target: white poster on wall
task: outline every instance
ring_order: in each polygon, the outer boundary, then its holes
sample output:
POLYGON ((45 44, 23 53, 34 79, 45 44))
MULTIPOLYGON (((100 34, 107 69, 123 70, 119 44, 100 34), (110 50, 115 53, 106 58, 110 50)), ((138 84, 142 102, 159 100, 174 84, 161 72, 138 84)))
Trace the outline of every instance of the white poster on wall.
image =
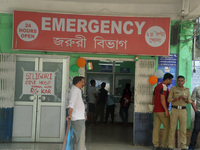
POLYGON ((21 94, 25 94, 42 95, 54 95, 54 86, 55 76, 55 72, 42 72, 28 71, 24 71, 23 74, 23 93, 21 94))

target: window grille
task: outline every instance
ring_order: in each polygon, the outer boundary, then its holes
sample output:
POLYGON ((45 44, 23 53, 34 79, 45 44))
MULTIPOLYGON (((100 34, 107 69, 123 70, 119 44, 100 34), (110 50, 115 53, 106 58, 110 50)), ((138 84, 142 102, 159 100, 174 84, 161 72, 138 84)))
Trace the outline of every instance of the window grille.
POLYGON ((9 108, 14 107, 14 97, 15 83, 15 79, 16 61, 16 56, 13 54, 1 53, 0 56, 0 108, 9 108))
POLYGON ((154 86, 150 84, 148 80, 150 76, 154 74, 155 68, 155 61, 153 60, 146 60, 140 59, 136 62, 135 77, 135 99, 134 97, 135 103, 135 112, 145 112, 143 113, 149 112, 149 105, 152 104, 152 98, 153 94, 154 86))

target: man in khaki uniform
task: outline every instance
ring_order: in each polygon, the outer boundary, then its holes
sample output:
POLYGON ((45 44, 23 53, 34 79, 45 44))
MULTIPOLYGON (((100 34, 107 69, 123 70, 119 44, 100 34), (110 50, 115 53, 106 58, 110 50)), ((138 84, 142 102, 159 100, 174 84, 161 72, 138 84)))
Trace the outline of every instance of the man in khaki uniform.
POLYGON ((169 150, 172 150, 174 147, 174 138, 177 122, 178 119, 180 128, 179 130, 181 143, 181 148, 182 150, 186 150, 187 136, 186 137, 187 120, 187 116, 186 103, 192 103, 190 93, 189 88, 184 87, 185 80, 184 76, 178 76, 177 81, 177 86, 175 86, 171 88, 169 93, 168 102, 171 102, 172 106, 170 118, 170 122, 169 141, 169 150))

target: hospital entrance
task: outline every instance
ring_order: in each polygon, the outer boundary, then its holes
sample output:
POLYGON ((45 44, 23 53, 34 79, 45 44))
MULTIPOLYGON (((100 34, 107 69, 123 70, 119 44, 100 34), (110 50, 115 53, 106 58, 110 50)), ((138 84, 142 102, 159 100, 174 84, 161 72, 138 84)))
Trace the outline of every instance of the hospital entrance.
POLYGON ((93 78, 96 82, 95 86, 97 91, 101 88, 101 83, 103 82, 107 83, 105 88, 108 92, 108 97, 111 98, 114 103, 114 123, 111 122, 111 115, 109 115, 108 121, 106 124, 105 121, 106 105, 104 111, 104 123, 100 123, 100 115, 98 118, 96 124, 88 122, 86 122, 86 143, 120 143, 133 144, 133 126, 134 104, 134 91, 135 69, 135 62, 133 61, 119 60, 105 59, 103 60, 87 60, 87 64, 92 65, 92 69, 87 67, 85 74, 86 80, 86 101, 88 96, 88 89, 90 86, 90 82, 93 78), (128 123, 125 124, 123 123, 119 113, 120 109, 120 102, 124 88, 127 83, 131 84, 130 85, 130 89, 132 93, 131 98, 131 102, 128 111, 128 123))

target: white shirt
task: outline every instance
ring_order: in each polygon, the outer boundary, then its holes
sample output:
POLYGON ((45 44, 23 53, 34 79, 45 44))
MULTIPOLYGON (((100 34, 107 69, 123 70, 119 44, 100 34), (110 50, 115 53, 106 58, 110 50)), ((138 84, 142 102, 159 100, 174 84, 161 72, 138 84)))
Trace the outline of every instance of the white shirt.
POLYGON ((94 95, 96 92, 96 87, 92 86, 90 86, 88 90, 88 99, 89 103, 93 103, 93 105, 96 101, 96 99, 94 95))
POLYGON ((196 108, 199 112, 200 110, 200 86, 198 86, 193 90, 192 95, 191 97, 193 101, 196 101, 196 108))
POLYGON ((68 109, 69 107, 73 109, 72 113, 72 117, 71 119, 72 121, 81 120, 85 119, 85 107, 82 97, 81 89, 77 88, 79 87, 73 86, 72 87, 69 94, 69 102, 68 109))

